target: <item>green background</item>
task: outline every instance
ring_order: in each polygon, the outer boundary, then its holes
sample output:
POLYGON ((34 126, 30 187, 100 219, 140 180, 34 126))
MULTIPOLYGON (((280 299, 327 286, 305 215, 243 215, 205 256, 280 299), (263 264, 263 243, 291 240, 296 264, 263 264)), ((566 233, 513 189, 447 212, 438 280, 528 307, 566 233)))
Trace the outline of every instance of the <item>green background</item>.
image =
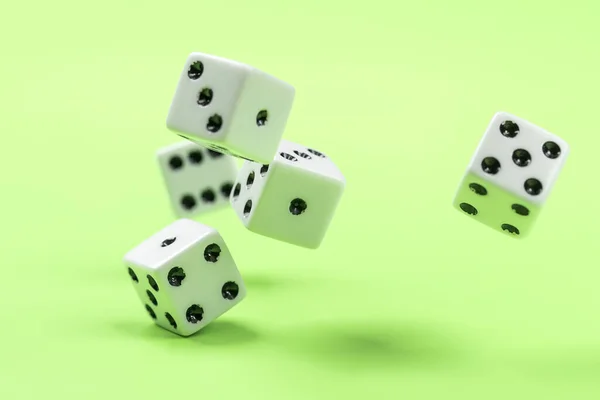
POLYGON ((597 260, 598 226, 598 126, 600 8, 595 1, 570 0, 562 8, 543 1, 368 1, 169 1, 160 6, 143 1, 35 1, 2 3, 0 83, 1 184, 0 399, 210 398, 235 399, 463 399, 597 399, 600 395, 600 270, 597 260), (246 62, 294 84, 298 94, 285 137, 327 152, 345 173, 348 188, 322 247, 315 251, 297 248, 248 233, 227 208, 200 220, 219 229, 233 251, 249 290, 249 298, 197 336, 185 340, 154 327, 133 292, 120 260, 126 251, 173 220, 154 158, 155 149, 178 140, 164 128, 167 110, 187 54, 197 50, 246 62), (559 135, 571 144, 572 154, 530 237, 521 241, 506 237, 460 214, 451 206, 454 191, 492 115, 500 110, 512 112, 559 135))

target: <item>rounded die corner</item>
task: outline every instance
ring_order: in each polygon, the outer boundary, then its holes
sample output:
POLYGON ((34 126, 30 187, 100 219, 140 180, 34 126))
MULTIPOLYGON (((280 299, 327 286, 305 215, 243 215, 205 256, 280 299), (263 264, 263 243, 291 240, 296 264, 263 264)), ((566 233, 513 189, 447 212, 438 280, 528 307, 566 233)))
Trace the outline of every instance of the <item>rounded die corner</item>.
POLYGON ((492 119, 497 119, 501 117, 508 117, 515 118, 517 117, 513 114, 502 109, 501 109, 497 111, 496 111, 493 116, 492 119))

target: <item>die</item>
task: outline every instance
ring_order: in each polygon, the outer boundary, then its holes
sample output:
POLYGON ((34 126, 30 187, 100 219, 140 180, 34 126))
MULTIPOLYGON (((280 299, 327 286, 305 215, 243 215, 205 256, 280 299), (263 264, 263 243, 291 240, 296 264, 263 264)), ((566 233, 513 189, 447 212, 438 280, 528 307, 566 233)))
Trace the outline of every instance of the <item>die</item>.
POLYGON ((124 263, 136 292, 149 316, 161 327, 182 336, 189 336, 197 332, 233 307, 245 298, 246 294, 245 286, 231 254, 221 235, 215 229, 188 219, 178 219, 150 237, 128 252, 124 257, 124 263))
POLYGON ((171 145, 158 150, 156 156, 164 183, 166 187, 172 208, 176 216, 184 218, 191 218, 200 214, 221 208, 229 205, 229 198, 238 170, 236 159, 232 157, 198 145, 186 140, 171 145))
POLYGON ((193 53, 188 56, 171 103, 167 119, 167 128, 188 139, 217 151, 262 163, 267 163, 273 158, 287 123, 295 95, 295 90, 293 86, 253 67, 238 62, 215 56, 201 53, 193 53))
POLYGON ((570 151, 569 145, 559 137, 523 119, 505 112, 497 112, 492 119, 474 154, 456 193, 453 203, 455 208, 490 227, 514 237, 526 237, 532 229, 549 195, 570 151))
POLYGON ((255 233, 274 239, 310 249, 316 249, 321 245, 345 188, 345 178, 336 165, 324 154, 319 151, 282 139, 276 155, 268 165, 245 161, 239 171, 237 180, 230 198, 232 206, 239 218, 247 229, 255 233))

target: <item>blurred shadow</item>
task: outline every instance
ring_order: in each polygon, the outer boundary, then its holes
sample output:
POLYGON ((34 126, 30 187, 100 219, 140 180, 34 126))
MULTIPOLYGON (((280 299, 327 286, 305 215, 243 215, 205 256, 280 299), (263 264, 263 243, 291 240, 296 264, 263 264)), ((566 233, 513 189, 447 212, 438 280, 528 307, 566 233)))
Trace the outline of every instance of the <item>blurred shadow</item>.
POLYGON ((248 344, 258 340, 262 337, 257 331, 249 326, 239 322, 228 320, 215 320, 197 333, 188 337, 182 337, 148 321, 139 323, 127 322, 121 322, 113 324, 113 328, 121 335, 136 339, 149 340, 156 342, 156 340, 174 342, 178 342, 186 346, 192 343, 200 344, 204 346, 231 346, 248 344))
POLYGON ((313 361, 334 366, 353 369, 362 368, 392 368, 421 366, 426 367, 455 365, 463 356, 457 343, 447 335, 436 333, 417 326, 392 326, 385 324, 378 324, 370 322, 363 325, 329 326, 319 326, 303 332, 291 332, 287 334, 280 340, 280 344, 287 350, 302 356, 310 357, 313 361))

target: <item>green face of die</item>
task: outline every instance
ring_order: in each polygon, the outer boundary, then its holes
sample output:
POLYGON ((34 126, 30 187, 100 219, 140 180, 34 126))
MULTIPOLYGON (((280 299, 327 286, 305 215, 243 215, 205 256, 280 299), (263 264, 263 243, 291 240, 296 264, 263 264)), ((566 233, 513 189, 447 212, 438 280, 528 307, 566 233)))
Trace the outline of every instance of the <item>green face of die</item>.
POLYGON ((452 204, 462 213, 490 227, 510 236, 521 238, 526 236, 533 226, 540 212, 540 207, 524 200, 510 193, 503 189, 484 180, 473 174, 467 174, 461 183, 460 188, 452 204))

